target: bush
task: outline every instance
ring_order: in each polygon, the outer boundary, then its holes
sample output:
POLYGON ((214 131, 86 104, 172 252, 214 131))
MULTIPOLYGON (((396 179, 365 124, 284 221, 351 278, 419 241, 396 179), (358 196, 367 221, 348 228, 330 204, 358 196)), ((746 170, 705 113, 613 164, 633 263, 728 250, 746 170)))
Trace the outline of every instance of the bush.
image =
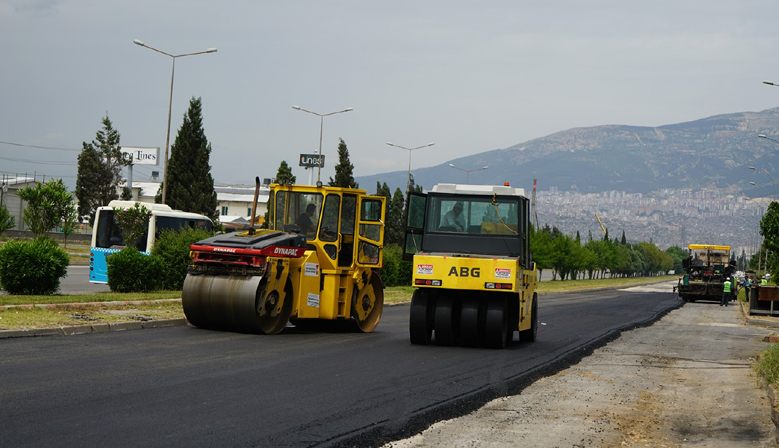
POLYGON ((153 255, 145 255, 141 253, 134 247, 126 247, 120 251, 106 257, 107 264, 108 284, 111 290, 115 292, 148 292, 162 289, 164 262, 160 257, 153 255))
POLYGON ((402 247, 393 244, 384 247, 383 260, 384 267, 381 270, 380 274, 384 282, 385 286, 411 286, 412 276, 412 262, 402 260, 402 247))
POLYGON ((0 248, 0 287, 10 294, 37 294, 46 295, 55 293, 60 287, 60 279, 66 275, 66 270, 70 263, 69 256, 58 246, 57 242, 47 237, 39 237, 31 242, 25 242, 10 240, 0 248))
POLYGON ((213 236, 213 233, 201 229, 183 228, 176 231, 166 230, 157 238, 152 249, 152 254, 158 256, 163 260, 164 280, 164 289, 169 290, 182 290, 187 268, 191 260, 189 254, 191 245, 199 241, 213 236))
POLYGON ((779 385, 779 344, 772 344, 771 347, 760 355, 757 361, 753 366, 754 371, 759 375, 766 379, 769 383, 775 386, 779 385))

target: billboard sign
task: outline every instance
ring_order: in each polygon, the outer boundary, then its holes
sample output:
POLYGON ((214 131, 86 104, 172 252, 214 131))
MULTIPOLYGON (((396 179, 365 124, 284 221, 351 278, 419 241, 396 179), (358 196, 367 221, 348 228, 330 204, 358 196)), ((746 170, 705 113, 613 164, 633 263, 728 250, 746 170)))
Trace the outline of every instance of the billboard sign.
POLYGON ((130 155, 132 165, 158 165, 159 157, 159 147, 136 147, 122 146, 121 148, 122 153, 130 155))
POLYGON ((316 167, 320 166, 319 162, 321 159, 321 167, 324 167, 325 157, 324 155, 312 154, 301 154, 300 159, 299 166, 304 167, 316 167))

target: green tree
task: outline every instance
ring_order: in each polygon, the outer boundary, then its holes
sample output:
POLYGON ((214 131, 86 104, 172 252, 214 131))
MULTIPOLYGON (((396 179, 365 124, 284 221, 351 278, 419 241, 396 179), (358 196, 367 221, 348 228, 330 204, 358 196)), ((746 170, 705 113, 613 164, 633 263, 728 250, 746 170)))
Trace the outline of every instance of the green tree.
POLYGON ((402 247, 404 240, 405 229, 404 216, 404 205, 405 199, 402 191, 398 188, 396 188, 389 206, 389 213, 387 216, 387 229, 385 235, 385 239, 388 241, 387 244, 395 244, 402 247))
POLYGON ((389 187, 386 183, 380 184, 377 180, 377 187, 376 196, 383 196, 386 198, 385 205, 385 213, 384 215, 386 218, 388 222, 390 218, 390 207, 392 199, 392 195, 390 191, 389 187))
POLYGON ((45 183, 37 182, 35 186, 28 186, 18 192, 19 198, 28 203, 23 213, 23 221, 36 236, 44 235, 58 226, 69 211, 69 207, 73 202, 73 196, 67 189, 61 179, 52 179, 45 183))
POLYGON ((10 213, 4 203, 3 205, 0 205, 0 236, 7 230, 11 229, 15 226, 15 222, 14 217, 10 215, 10 213))
POLYGON ((167 171, 166 204, 175 209, 202 214, 214 220, 218 219, 217 204, 217 196, 214 186, 210 163, 211 146, 206 137, 203 126, 202 105, 201 99, 193 97, 190 101, 189 109, 184 116, 182 125, 170 150, 170 157, 167 171))
POLYGON ((360 186, 355 181, 353 175, 354 166, 350 162, 347 146, 343 139, 339 139, 338 152, 339 163, 335 167, 335 180, 331 177, 329 181, 329 186, 333 187, 352 188, 357 188, 360 186))
POLYGON ((769 250, 773 252, 779 252, 779 202, 771 202, 768 207, 760 223, 760 233, 764 238, 764 246, 769 250))
POLYGON ((118 223, 120 228, 124 231, 125 245, 128 247, 135 247, 140 239, 148 229, 149 220, 151 216, 151 211, 137 201, 132 208, 125 209, 119 208, 114 208, 114 214, 118 223))
POLYGON ((279 184, 286 185, 291 185, 295 184, 296 180, 296 176, 292 175, 292 169, 285 160, 282 160, 279 167, 277 171, 275 182, 279 184))
POLYGON ((547 224, 543 229, 537 230, 531 225, 529 245, 533 260, 536 264, 536 268, 539 272, 539 276, 541 275, 544 269, 553 269, 553 259, 551 245, 551 230, 547 224))
POLYGON ((130 201, 133 199, 132 189, 127 186, 123 186, 121 194, 120 197, 121 200, 130 201))
POLYGON ((66 208, 62 217, 62 221, 60 226, 63 234, 64 240, 64 247, 67 248, 67 240, 70 235, 75 231, 79 223, 78 213, 75 205, 71 202, 66 208))
POLYGON ((676 273, 680 273, 684 271, 683 264, 683 260, 687 258, 688 254, 686 250, 678 246, 671 246, 664 252, 670 256, 673 262, 673 268, 676 273))
POLYGON ((78 200, 78 216, 89 216, 89 223, 93 225, 96 209, 101 206, 107 205, 110 201, 118 198, 117 190, 121 177, 121 168, 131 163, 128 155, 121 153, 120 142, 120 134, 113 126, 107 115, 101 120, 103 128, 96 133, 96 138, 90 143, 83 142, 83 148, 78 157, 78 170, 75 193, 78 200))

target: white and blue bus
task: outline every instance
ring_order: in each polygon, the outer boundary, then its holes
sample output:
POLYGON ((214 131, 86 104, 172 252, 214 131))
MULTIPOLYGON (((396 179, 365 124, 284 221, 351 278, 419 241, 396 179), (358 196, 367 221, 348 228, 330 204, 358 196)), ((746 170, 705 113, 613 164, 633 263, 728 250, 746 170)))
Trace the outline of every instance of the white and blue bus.
MULTIPOLYGON (((128 209, 134 207, 135 201, 110 201, 108 206, 99 207, 96 212, 91 242, 89 280, 94 283, 108 283, 106 256, 119 251, 125 247, 124 233, 119 226, 114 214, 114 208, 121 209, 128 209)), ((208 230, 213 230, 213 222, 207 217, 203 215, 170 209, 169 205, 140 203, 152 212, 145 233, 139 240, 136 246, 139 251, 148 255, 150 252, 155 240, 163 230, 176 230, 187 227, 208 230)))

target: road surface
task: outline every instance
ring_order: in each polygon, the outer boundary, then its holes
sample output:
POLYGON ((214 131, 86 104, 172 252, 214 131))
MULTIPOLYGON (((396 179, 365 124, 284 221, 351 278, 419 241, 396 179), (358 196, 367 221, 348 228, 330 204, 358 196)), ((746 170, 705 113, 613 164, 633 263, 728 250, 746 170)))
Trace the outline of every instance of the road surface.
POLYGON ((386 308, 380 324, 374 333, 303 333, 290 328, 272 337, 218 332, 182 327, 61 337, 20 338, 0 341, 0 423, 0 446, 47 446, 70 447, 95 446, 374 446, 417 433, 435 421, 465 414, 494 398, 519 392, 534 380, 569 366, 624 329, 647 324, 681 303, 668 287, 668 292, 592 292, 540 297, 538 342, 514 344, 505 350, 410 345, 408 338, 408 305, 386 308))

